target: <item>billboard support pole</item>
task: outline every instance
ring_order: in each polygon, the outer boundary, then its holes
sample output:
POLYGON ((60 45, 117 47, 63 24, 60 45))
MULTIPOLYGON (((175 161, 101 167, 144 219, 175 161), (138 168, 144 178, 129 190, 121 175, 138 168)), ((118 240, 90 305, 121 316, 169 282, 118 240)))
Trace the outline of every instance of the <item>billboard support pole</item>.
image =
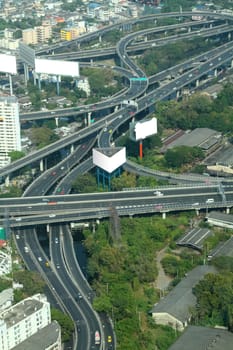
POLYGON ((143 157, 143 142, 144 141, 140 140, 139 147, 139 156, 141 160, 143 157))
POLYGON ((24 71, 24 76, 25 86, 27 86, 28 76, 28 67, 26 63, 23 63, 24 71))
POLYGON ((40 91, 41 89, 41 85, 40 74, 38 74, 38 87, 40 91))
POLYGON ((56 78, 57 82, 57 94, 59 97, 60 92, 60 88, 59 83, 60 77, 61 76, 57 75, 57 80, 56 78))
POLYGON ((12 82, 12 78, 11 74, 9 74, 9 78, 10 90, 10 94, 12 97, 13 93, 13 89, 12 82))

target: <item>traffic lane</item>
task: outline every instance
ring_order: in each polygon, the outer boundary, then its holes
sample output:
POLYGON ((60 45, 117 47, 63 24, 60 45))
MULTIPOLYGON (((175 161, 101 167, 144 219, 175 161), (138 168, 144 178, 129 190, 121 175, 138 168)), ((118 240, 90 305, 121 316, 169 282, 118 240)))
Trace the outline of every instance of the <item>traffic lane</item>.
MULTIPOLYGON (((79 332, 81 333, 83 325, 81 321, 82 319, 85 323, 85 328, 87 329, 88 333, 86 337, 86 349, 88 349, 95 345, 94 342, 94 335, 95 331, 99 329, 99 326, 95 316, 95 313, 92 308, 90 304, 84 298, 80 298, 81 294, 80 290, 79 290, 67 271, 67 267, 65 263, 61 252, 61 248, 60 244, 54 244, 50 245, 52 252, 53 259, 55 259, 55 264, 58 264, 59 268, 60 269, 56 269, 56 273, 57 273, 64 284, 75 301, 79 309, 81 314, 81 318, 79 320, 79 332)), ((59 230, 60 232, 60 227, 52 227, 51 235, 55 235, 55 239, 60 237, 59 230)))

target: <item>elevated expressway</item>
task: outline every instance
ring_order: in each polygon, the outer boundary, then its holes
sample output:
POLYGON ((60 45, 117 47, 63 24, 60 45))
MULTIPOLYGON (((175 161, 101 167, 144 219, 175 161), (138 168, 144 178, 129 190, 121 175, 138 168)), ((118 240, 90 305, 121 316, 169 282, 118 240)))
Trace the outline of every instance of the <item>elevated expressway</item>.
MULTIPOLYGON (((47 257, 42 250, 31 227, 46 224, 54 224, 80 220, 99 219, 110 216, 111 208, 115 207, 119 215, 133 215, 151 212, 152 213, 160 212, 164 213, 174 210, 194 210, 214 208, 229 208, 233 205, 232 187, 228 183, 221 186, 217 183, 213 184, 161 188, 163 196, 157 197, 153 190, 127 191, 118 193, 96 194, 88 194, 76 196, 71 195, 56 196, 52 195, 45 198, 49 201, 44 202, 44 197, 28 197, 17 199, 8 199, 0 200, 0 208, 6 208, 10 217, 9 223, 15 232, 23 232, 16 241, 20 241, 22 236, 22 243, 21 252, 25 244, 32 248, 26 259, 28 266, 36 266, 47 279, 54 297, 57 297, 62 308, 68 312, 76 322, 76 334, 81 331, 80 337, 76 337, 75 346, 80 349, 95 348, 93 342, 93 329, 100 328, 98 320, 91 324, 86 319, 86 315, 90 313, 88 317, 93 318, 89 300, 86 296, 86 290, 80 289, 72 281, 72 274, 67 267, 65 260, 54 246, 60 246, 65 231, 60 232, 58 228, 53 228, 49 231, 51 244, 50 249, 50 256, 52 263, 51 270, 44 265, 47 257), (213 199, 213 203, 208 203, 209 198, 213 199), (77 295, 80 300, 76 302, 77 295), (81 299, 77 293, 81 293, 81 299), (77 344, 79 338, 81 343, 77 344), (56 237, 59 243, 55 242, 56 237), (62 300, 67 300, 65 304, 62 300)), ((173 81, 165 87, 160 87, 160 91, 149 93, 138 100, 138 112, 153 104, 155 100, 169 96, 168 89, 175 87, 182 88, 188 75, 193 74, 189 72, 182 74, 182 80, 179 76, 180 85, 173 81)), ((127 108, 106 117, 103 122, 84 130, 82 136, 76 139, 76 143, 91 135, 95 137, 107 122, 115 129, 122 121, 127 120, 129 112, 127 108)), ((218 68, 220 56, 222 63, 227 62, 233 53, 230 47, 224 46, 225 51, 204 63, 200 68, 194 79, 189 79, 188 83, 195 81, 210 69, 209 63, 212 63, 211 67, 218 68)), ((124 51, 127 46, 127 41, 122 39, 118 47, 118 53, 124 63, 132 68, 131 63, 124 51)), ((133 67, 139 77, 144 73, 136 67, 133 67)), ((32 185, 26 195, 34 195, 34 190, 32 185)), ((31 157, 31 163, 38 156, 37 152, 31 157)), ((67 165, 59 165, 61 170, 68 169, 67 165)), ((102 132, 98 139, 101 146, 102 132)), ((70 142, 64 141, 67 146, 74 142, 70 142)), ((109 143, 109 132, 106 139, 109 143)), ((83 146, 80 145, 76 152, 83 146)), ((43 190, 40 184, 39 189, 43 190)), ((36 159, 40 159, 41 155, 36 159)))
MULTIPOLYGON (((198 79, 203 75, 207 74, 210 69, 217 69, 217 67, 231 61, 233 55, 233 51, 231 48, 232 43, 228 43, 218 48, 217 48, 210 52, 211 58, 207 54, 198 56, 200 61, 202 57, 207 57, 207 61, 203 63, 199 61, 200 65, 198 69, 193 68, 188 72, 179 75, 178 78, 173 80, 169 83, 160 87, 143 97, 137 100, 138 106, 138 112, 139 112, 152 105, 158 100, 164 99, 168 98, 171 94, 178 93, 183 87, 188 85, 192 82, 198 82, 198 79)), ((118 119, 119 125, 121 121, 125 121, 130 118, 129 115, 130 106, 126 106, 126 108, 122 108, 116 112, 96 122, 92 125, 82 130, 78 133, 65 138, 55 143, 44 148, 44 149, 28 155, 22 159, 17 161, 6 167, 0 169, 0 176, 5 176, 27 165, 41 160, 52 153, 62 148, 67 147, 75 143, 80 143, 82 140, 90 135, 97 135, 104 126, 112 120, 118 119), (121 120, 118 117, 123 116, 121 120)), ((162 74, 165 76, 172 73, 172 69, 168 70, 159 74, 152 78, 154 83, 155 82, 162 79, 162 74)), ((189 60, 189 65, 194 66, 198 62, 198 58, 189 60)), ((175 72, 182 70, 182 65, 179 65, 174 68, 175 72)), ((184 65, 183 69, 187 69, 184 65)))
MULTIPOLYGON (((45 118, 58 118, 73 115, 77 115, 98 110, 110 108, 121 104, 122 99, 126 99, 136 98, 137 96, 135 89, 130 85, 130 89, 127 89, 127 97, 125 91, 123 91, 116 97, 91 105, 82 106, 57 110, 50 112, 34 112, 22 114, 19 116, 21 121, 37 120, 45 118)), ((224 34, 231 35, 233 27, 226 25, 220 25, 207 29, 197 30, 190 33, 181 34, 177 34, 170 37, 169 36, 159 39, 148 41, 144 43, 138 43, 135 47, 135 51, 144 50, 148 48, 156 47, 170 43, 174 43, 178 40, 194 38, 195 36, 202 37, 209 37, 224 34)), ((79 62, 81 67, 89 66, 87 67, 107 68, 111 69, 126 77, 129 80, 135 77, 135 72, 136 66, 134 66, 134 72, 125 69, 117 66, 110 66, 94 63, 92 61, 92 57, 98 57, 98 55, 103 55, 108 51, 101 49, 97 50, 91 50, 86 53, 84 52, 91 60, 90 63, 79 62)), ((72 59, 81 59, 79 52, 73 53, 68 53, 60 55, 52 55, 53 59, 63 58, 64 60, 66 54, 66 59, 72 55, 72 59)), ((148 33, 156 33, 161 31, 163 27, 159 28, 156 28, 144 30, 139 32, 141 37, 147 38, 148 33)), ((165 27, 167 32, 171 28, 180 28, 182 24, 165 27)), ((130 34, 135 41, 136 33, 130 34)), ((202 25, 211 23, 209 22, 201 22, 202 25)), ((140 85, 140 94, 144 93, 140 85)), ((187 22, 182 25, 187 27, 187 22)), ((117 53, 116 47, 113 54, 117 53)), ((128 52, 128 46, 124 49, 128 52)), ((149 80, 149 86, 151 83, 149 78, 149 80)))

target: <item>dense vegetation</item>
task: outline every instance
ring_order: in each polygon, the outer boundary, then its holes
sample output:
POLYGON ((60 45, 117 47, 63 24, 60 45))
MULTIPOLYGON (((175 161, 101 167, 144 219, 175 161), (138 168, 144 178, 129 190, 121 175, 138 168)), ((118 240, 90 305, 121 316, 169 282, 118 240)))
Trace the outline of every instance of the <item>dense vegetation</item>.
POLYGON ((138 58, 137 64, 145 71, 148 76, 155 74, 160 71, 168 68, 175 65, 179 62, 184 61, 189 58, 193 55, 197 55, 200 53, 211 49, 213 46, 216 47, 217 43, 206 42, 206 41, 198 38, 188 41, 182 40, 178 41, 174 44, 170 44, 156 48, 152 50, 147 50, 143 55, 138 58))
POLYGON ((233 115, 232 110, 233 102, 232 98, 233 90, 233 84, 228 82, 224 85, 222 90, 218 95, 216 99, 212 99, 208 96, 206 94, 200 93, 195 94, 186 100, 178 101, 158 102, 156 105, 156 114, 163 128, 172 128, 174 129, 179 128, 184 130, 197 128, 198 127, 211 127, 211 128, 231 135, 233 131, 233 115))
POLYGON ((227 327, 230 331, 233 331, 233 258, 229 257, 219 257, 214 260, 213 263, 220 270, 220 274, 209 274, 195 286, 194 293, 197 298, 197 307, 193 313, 193 320, 196 324, 207 325, 213 326, 218 325, 227 327))
MULTIPOLYGON (((167 327, 156 326, 148 314, 149 310, 159 298, 154 282, 157 275, 156 252, 174 241, 188 226, 189 220, 187 216, 170 216, 165 220, 157 216, 149 218, 122 218, 118 220, 111 218, 109 223, 105 222, 100 224, 94 234, 88 230, 84 231, 85 239, 84 243, 89 257, 88 262, 88 275, 97 296, 94 301, 94 307, 99 311, 104 311, 108 313, 114 322, 118 343, 118 348, 126 350, 137 349, 154 350, 156 344, 159 350, 166 349, 175 339, 175 332, 167 327)), ((189 255, 179 256, 179 269, 180 277, 193 265, 197 263, 196 258, 189 255)))

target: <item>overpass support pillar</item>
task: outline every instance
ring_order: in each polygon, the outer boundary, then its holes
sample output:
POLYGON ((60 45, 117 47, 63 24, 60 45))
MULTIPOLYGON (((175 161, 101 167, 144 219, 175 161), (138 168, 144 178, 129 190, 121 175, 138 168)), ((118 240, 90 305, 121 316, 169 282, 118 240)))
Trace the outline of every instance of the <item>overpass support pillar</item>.
POLYGON ((8 187, 10 182, 9 175, 5 178, 5 186, 8 187))
POLYGON ((230 214, 230 208, 228 206, 226 209, 226 214, 230 214))
POLYGON ((217 77, 217 69, 215 69, 214 72, 214 76, 217 77))
POLYGON ((71 144, 70 149, 70 153, 73 153, 74 151, 74 146, 75 145, 71 144))
POLYGON ((166 219, 166 212, 163 212, 162 214, 162 218, 165 219, 166 219))
POLYGON ((88 114, 87 121, 89 127, 91 123, 91 112, 88 112, 88 114))
POLYGON ((93 59, 91 59, 90 62, 91 66, 93 66, 93 59))
POLYGON ((233 66, 233 60, 231 60, 231 69, 233 66))
POLYGON ((103 42, 102 41, 102 36, 100 34, 99 39, 99 43, 103 42))
POLYGON ((46 226, 46 232, 49 233, 50 229, 50 225, 48 223, 46 226))
POLYGON ((79 50, 80 50, 81 44, 79 42, 78 45, 77 45, 79 50))
POLYGON ((24 78, 25 84, 27 87, 27 82, 29 79, 28 65, 25 63, 23 64, 24 68, 24 78))
POLYGON ((147 42, 148 41, 148 37, 146 36, 145 35, 144 42, 147 42))
POLYGON ((229 39, 227 40, 231 40, 232 35, 231 34, 229 31, 227 38, 229 39))
POLYGON ((191 31, 191 27, 188 27, 188 33, 192 32, 191 31))
POLYGON ((196 82, 196 87, 200 86, 199 85, 199 79, 197 79, 196 82))
POLYGON ((118 111, 118 105, 116 105, 114 109, 114 112, 118 111))
POLYGON ((55 122, 57 128, 59 125, 59 118, 57 117, 55 117, 55 122))
POLYGON ((199 216, 199 210, 198 209, 194 210, 196 211, 196 215, 199 216))
POLYGON ((176 98, 177 100, 180 96, 180 92, 179 89, 176 93, 176 98))
POLYGON ((213 26, 211 22, 209 26, 210 29, 214 27, 213 26))
POLYGON ((43 172, 44 170, 44 164, 43 159, 41 159, 40 164, 40 171, 43 172))

